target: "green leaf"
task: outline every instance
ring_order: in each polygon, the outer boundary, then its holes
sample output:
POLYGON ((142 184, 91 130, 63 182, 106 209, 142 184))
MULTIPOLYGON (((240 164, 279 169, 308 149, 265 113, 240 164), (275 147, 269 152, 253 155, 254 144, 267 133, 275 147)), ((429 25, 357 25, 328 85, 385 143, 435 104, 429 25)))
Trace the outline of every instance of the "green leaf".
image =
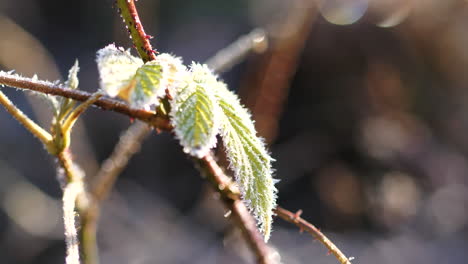
MULTIPOLYGON (((69 98, 61 97, 59 98, 58 99, 59 105, 57 108, 56 117, 58 122, 59 121, 65 117, 72 109, 75 105, 76 103, 77 102, 69 98)), ((74 65, 70 68, 67 81, 65 83, 65 87, 71 89, 77 89, 79 85, 78 73, 80 69, 79 66, 78 60, 75 60, 75 61, 74 65)))
POLYGON ((129 100, 132 106, 137 107, 144 107, 148 106, 152 104, 159 104, 157 99, 164 96, 165 89, 160 86, 160 80, 162 77, 162 67, 154 61, 147 63, 139 68, 138 69, 132 81, 134 81, 135 85, 134 89, 131 91, 129 100))
POLYGON ((170 93, 186 84, 182 81, 186 75, 186 69, 179 58, 173 57, 172 55, 163 53, 157 56, 155 60, 146 63, 138 69, 134 78, 135 87, 131 93, 129 100, 132 106, 140 107, 159 106, 159 98, 163 98, 166 94, 166 88, 170 93))
POLYGON ((237 182, 240 188, 242 197, 250 210, 257 219, 260 231, 264 234, 266 242, 269 238, 271 230, 273 209, 276 207, 276 195, 277 191, 274 185, 276 181, 272 178, 272 169, 271 164, 273 160, 268 153, 265 147, 263 140, 256 136, 256 131, 252 120, 248 111, 241 104, 238 98, 235 94, 228 90, 224 83, 218 82, 216 89, 216 95, 223 114, 221 118, 221 134, 228 159, 230 163, 230 167, 233 171, 237 182))
POLYGON ((122 99, 128 99, 128 93, 132 90, 134 85, 133 79, 139 67, 143 65, 143 60, 133 56, 127 51, 120 47, 118 49, 114 44, 110 44, 97 52, 96 60, 100 76, 100 83, 101 87, 109 96, 114 97, 118 95, 122 97, 126 94, 127 98, 122 99))
POLYGON ((211 90, 210 84, 216 83, 216 79, 207 67, 203 65, 192 63, 190 74, 187 78, 185 87, 177 90, 171 103, 171 110, 170 115, 176 137, 178 138, 185 152, 198 158, 202 158, 216 143, 216 136, 219 130, 219 116, 220 110, 216 101, 216 98, 211 90))

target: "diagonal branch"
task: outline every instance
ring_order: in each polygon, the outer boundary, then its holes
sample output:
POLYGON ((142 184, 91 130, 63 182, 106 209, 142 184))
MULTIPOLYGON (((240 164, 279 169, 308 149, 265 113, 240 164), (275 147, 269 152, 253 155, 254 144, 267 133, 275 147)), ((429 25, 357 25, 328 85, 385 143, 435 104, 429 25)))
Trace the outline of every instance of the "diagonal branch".
POLYGON ((146 34, 143 27, 138 14, 135 4, 133 0, 117 0, 118 11, 122 17, 125 23, 131 37, 134 45, 143 61, 147 62, 156 59, 155 52, 152 47, 149 41, 152 37, 146 34))
POLYGON ((242 231, 244 237, 248 243, 249 246, 257 258, 257 262, 262 264, 277 263, 279 262, 277 258, 279 258, 278 253, 269 247, 264 241, 263 237, 258 230, 255 221, 242 201, 236 185, 217 163, 211 153, 210 153, 201 159, 193 159, 198 168, 211 184, 216 191, 220 193, 222 200, 231 211, 234 217, 242 231))
POLYGON ((41 141, 45 145, 52 141, 52 136, 46 131, 41 127, 34 122, 12 103, 6 95, 0 90, 0 104, 19 122, 29 131, 41 141))
POLYGON ((339 248, 335 246, 333 242, 328 239, 321 231, 312 224, 301 218, 300 215, 302 212, 300 209, 297 213, 293 213, 285 209, 278 206, 274 211, 276 215, 286 221, 294 224, 299 227, 301 231, 304 230, 311 234, 315 239, 319 240, 322 244, 326 246, 330 253, 331 253, 339 260, 341 264, 351 264, 351 258, 347 258, 340 250, 339 248))
POLYGON ((117 177, 127 165, 131 157, 140 149, 141 143, 151 131, 151 127, 144 123, 140 122, 136 122, 123 133, 109 158, 105 160, 95 178, 90 191, 91 195, 94 199, 94 202, 99 203, 106 198, 113 186, 117 177))

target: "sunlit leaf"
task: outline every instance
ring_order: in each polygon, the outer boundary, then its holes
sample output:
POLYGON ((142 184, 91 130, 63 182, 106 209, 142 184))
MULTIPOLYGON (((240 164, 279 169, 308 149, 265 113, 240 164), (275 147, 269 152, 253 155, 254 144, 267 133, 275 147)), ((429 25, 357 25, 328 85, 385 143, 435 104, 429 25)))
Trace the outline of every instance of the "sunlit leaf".
POLYGON ((79 85, 78 73, 80 69, 79 66, 78 60, 75 60, 75 61, 74 65, 70 68, 67 81, 65 82, 65 86, 68 88, 73 89, 77 89, 79 85))
POLYGON ((135 84, 133 79, 139 67, 143 65, 143 60, 133 56, 122 48, 117 48, 115 45, 111 44, 97 52, 96 60, 100 76, 100 81, 101 87, 109 96, 114 97, 118 95, 124 99, 128 99, 129 92, 133 89, 135 84))
POLYGON ((101 80, 101 88, 111 97, 117 96, 129 102, 132 106, 140 108, 146 108, 159 105, 159 99, 165 96, 167 89, 171 90, 180 85, 185 75, 186 69, 183 65, 180 59, 168 54, 161 54, 156 57, 156 60, 145 63, 140 59, 133 56, 122 48, 118 48, 111 44, 97 52, 97 62, 101 80))
POLYGON ((159 105, 159 99, 165 97, 167 88, 171 94, 174 89, 177 89, 186 84, 183 81, 186 71, 185 67, 179 59, 168 54, 163 54, 157 55, 156 60, 146 63, 138 69, 134 78, 133 81, 135 85, 134 89, 130 92, 129 100, 132 105, 136 107, 147 107, 152 105, 156 106, 159 105))
POLYGON ((218 82, 216 89, 216 95, 221 109, 224 114, 221 117, 221 134, 228 159, 230 163, 230 167, 234 172, 235 178, 240 188, 243 199, 258 221, 259 227, 267 241, 270 235, 272 222, 272 211, 276 205, 276 195, 277 191, 274 185, 275 181, 272 176, 272 169, 271 164, 273 160, 268 153, 265 147, 263 140, 258 137, 252 120, 249 113, 240 103, 238 98, 235 94, 228 90, 224 83, 218 82))
POLYGON ((177 91, 171 103, 171 111, 170 115, 176 137, 178 138, 186 153, 199 158, 203 157, 216 143, 216 137, 219 127, 219 117, 220 110, 218 107, 215 96, 210 88, 212 83, 216 83, 216 79, 207 67, 195 63, 191 65, 190 74, 187 78, 185 86, 177 91))

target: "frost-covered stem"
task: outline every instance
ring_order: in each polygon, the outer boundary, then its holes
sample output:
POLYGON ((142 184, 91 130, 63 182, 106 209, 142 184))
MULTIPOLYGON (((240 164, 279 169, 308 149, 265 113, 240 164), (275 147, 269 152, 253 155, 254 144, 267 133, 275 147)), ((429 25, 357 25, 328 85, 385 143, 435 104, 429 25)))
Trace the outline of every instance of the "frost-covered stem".
POLYGON ((156 59, 155 52, 152 47, 149 41, 150 36, 145 33, 144 29, 139 17, 135 4, 133 0, 117 0, 116 3, 117 3, 118 11, 122 17, 132 39, 134 45, 138 52, 140 56, 145 62, 156 59))
POLYGON ((57 154, 57 159, 59 167, 62 169, 65 177, 65 181, 63 189, 63 212, 65 241, 67 246, 66 255, 66 264, 80 264, 80 252, 79 247, 80 241, 77 234, 77 230, 75 221, 76 217, 77 207, 78 200, 81 196, 85 195, 84 184, 80 175, 75 169, 69 152, 66 150, 57 154))
POLYGON ((71 159, 70 154, 67 149, 64 151, 60 152, 57 156, 58 165, 63 171, 66 180, 65 184, 76 181, 80 181, 79 177, 77 176, 75 171, 73 167, 73 163, 71 159))
POLYGON ((82 182, 70 182, 66 184, 63 190, 63 214, 65 234, 65 240, 67 249, 66 252, 66 264, 80 264, 79 251, 79 243, 75 221, 75 205, 78 197, 83 190, 82 182))
MULTIPOLYGON (((21 89, 29 90, 52 95, 56 95, 80 101, 85 101, 94 95, 93 94, 78 90, 70 89, 57 85, 47 83, 27 78, 20 77, 3 73, 4 74, 0 74, 0 84, 1 84, 21 89)), ((130 107, 128 104, 115 100, 103 97, 96 101, 94 105, 98 106, 103 109, 120 113, 128 116, 131 118, 138 119, 155 127, 157 127, 163 130, 167 130, 171 129, 168 118, 160 114, 147 111, 143 109, 138 109, 130 107)))
POLYGON ((9 113, 29 131, 41 141, 42 143, 47 144, 52 141, 52 136, 46 131, 29 118, 11 102, 7 96, 0 90, 0 102, 9 113))
POLYGON ((231 211, 231 214, 241 229, 243 235, 252 251, 255 255, 258 263, 265 264, 270 264, 277 263, 276 259, 278 254, 265 243, 263 237, 258 230, 255 219, 254 219, 241 199, 238 190, 234 187, 235 185, 227 175, 223 171, 214 159, 211 153, 200 159, 196 159, 199 168, 204 175, 212 184, 216 191, 220 193, 225 206, 231 211))
POLYGON ((304 230, 311 234, 312 236, 326 246, 330 253, 331 253, 338 259, 341 264, 351 264, 351 261, 342 253, 338 247, 334 245, 334 243, 327 238, 322 232, 312 224, 301 218, 300 215, 302 212, 300 209, 297 213, 293 213, 281 207, 277 207, 274 211, 276 215, 284 220, 294 224, 299 227, 301 231, 304 230))
POLYGON ((99 260, 96 237, 98 220, 100 212, 100 204, 109 194, 113 187, 117 177, 126 166, 131 157, 140 149, 141 143, 151 130, 147 123, 137 122, 132 125, 124 132, 110 157, 103 163, 97 174, 94 178, 95 180, 90 188, 89 196, 92 200, 92 204, 80 215, 81 219, 81 229, 79 233, 79 238, 81 242, 81 255, 85 264, 98 264, 99 260))

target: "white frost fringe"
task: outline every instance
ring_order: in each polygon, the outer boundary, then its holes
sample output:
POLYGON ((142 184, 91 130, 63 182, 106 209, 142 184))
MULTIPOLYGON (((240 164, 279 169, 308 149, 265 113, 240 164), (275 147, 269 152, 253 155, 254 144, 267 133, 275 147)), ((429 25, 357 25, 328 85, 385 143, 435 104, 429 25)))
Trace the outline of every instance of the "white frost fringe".
POLYGON ((65 234, 65 240, 67 248, 66 264, 80 264, 79 255, 79 243, 77 234, 77 230, 75 224, 75 206, 78 195, 83 191, 83 184, 80 182, 71 182, 66 185, 63 192, 63 214, 65 234))

